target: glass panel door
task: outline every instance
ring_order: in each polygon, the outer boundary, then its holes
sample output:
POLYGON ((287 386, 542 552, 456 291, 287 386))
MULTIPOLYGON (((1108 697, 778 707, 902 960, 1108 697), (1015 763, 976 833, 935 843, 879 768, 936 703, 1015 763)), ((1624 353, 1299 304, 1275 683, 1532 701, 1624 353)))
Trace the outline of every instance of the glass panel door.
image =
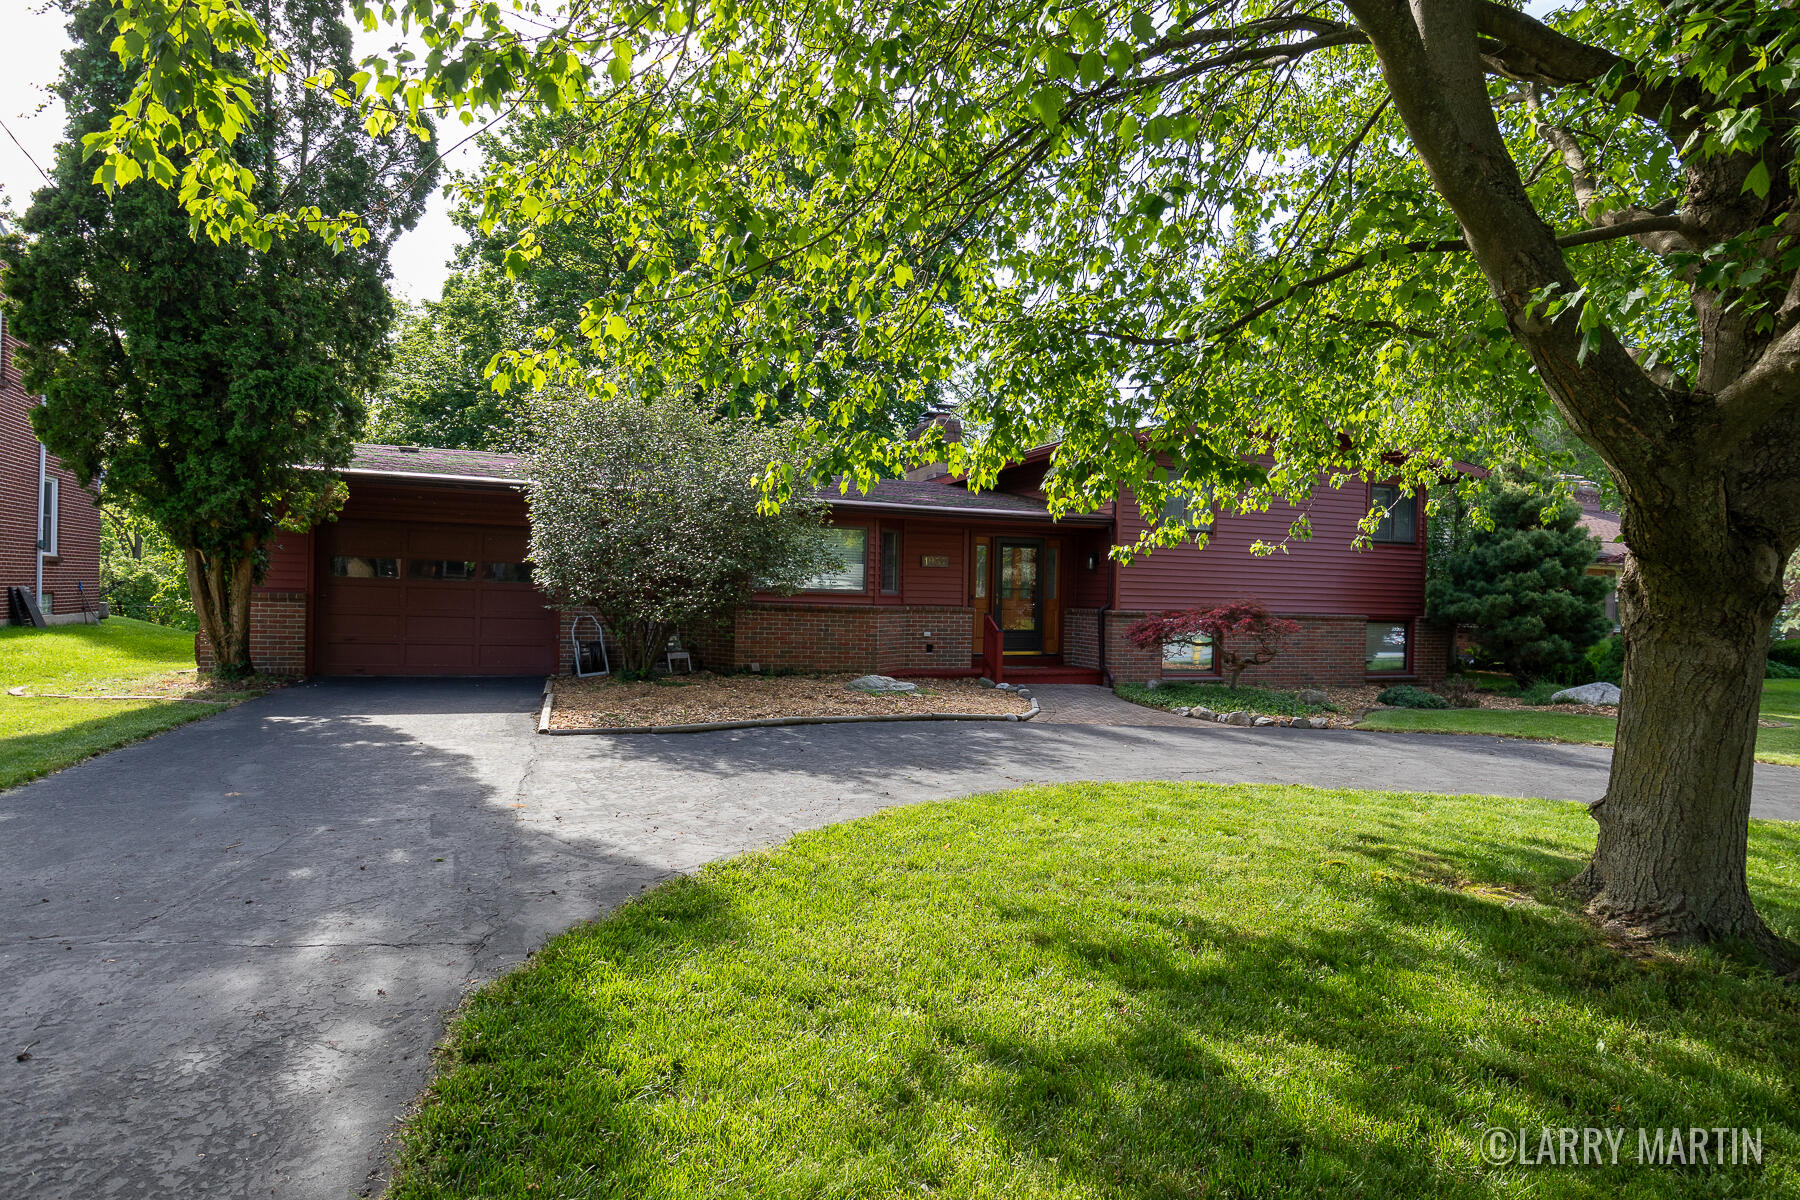
POLYGON ((1004 650, 1010 652, 1039 652, 1042 647, 1042 576, 1040 568, 1043 547, 1040 541, 1000 541, 997 548, 999 624, 1002 630, 1004 650))

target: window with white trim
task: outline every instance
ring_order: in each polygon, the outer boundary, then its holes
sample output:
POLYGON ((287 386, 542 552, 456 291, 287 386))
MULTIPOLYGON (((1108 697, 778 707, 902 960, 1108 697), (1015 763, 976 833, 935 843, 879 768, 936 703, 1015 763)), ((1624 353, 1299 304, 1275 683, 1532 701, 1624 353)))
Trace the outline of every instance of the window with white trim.
POLYGON ((836 563, 801 585, 804 591, 861 592, 867 591, 867 566, 869 529, 862 527, 830 527, 824 531, 830 555, 836 563))
POLYGON ((40 536, 40 549, 47 557, 56 557, 59 553, 58 543, 59 525, 59 481, 53 478, 45 478, 43 488, 40 536))
POLYGON ((1372 542, 1411 544, 1416 543, 1416 496, 1410 491, 1403 492, 1397 485, 1378 484, 1371 487, 1371 507, 1383 513, 1372 535, 1372 542))

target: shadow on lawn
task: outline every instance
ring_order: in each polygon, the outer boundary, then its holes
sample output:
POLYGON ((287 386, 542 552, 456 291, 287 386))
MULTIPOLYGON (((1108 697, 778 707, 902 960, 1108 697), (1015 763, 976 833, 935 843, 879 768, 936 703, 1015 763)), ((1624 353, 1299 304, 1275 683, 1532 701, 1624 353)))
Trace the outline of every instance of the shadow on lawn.
POLYGON ((0 715, 15 713, 23 720, 23 705, 30 704, 37 713, 46 707, 104 706, 116 710, 48 730, 0 736, 0 788, 12 787, 82 759, 218 712, 227 706, 222 703, 208 703, 0 698, 0 715))
MULTIPOLYGON (((1203 798, 1184 813, 1154 794, 1123 847, 1081 847, 1076 824, 1052 828, 1026 799, 1003 811, 960 802, 807 835, 772 856, 674 883, 549 947, 534 965, 483 994, 465 1013, 454 1060, 418 1125, 396 1195, 999 1195, 1236 1196, 1753 1195, 1792 1186, 1800 996, 1715 956, 1626 958, 1556 898, 1551 887, 1579 867, 1579 837, 1482 838, 1465 817, 1440 829, 1357 812, 1299 842, 1245 837, 1258 820, 1295 829, 1332 820, 1329 794, 1275 817, 1252 802, 1223 815, 1203 798), (1486 1168, 1478 1156, 1485 1128, 1541 1126, 1762 1126, 1772 1167, 1713 1170, 1486 1168), (1184 819, 1237 844, 1232 859, 1285 856, 1271 874, 1293 898, 1319 906, 1284 924, 1282 891, 1222 904, 1234 865, 1190 883, 1200 859, 1166 844, 1184 819)), ((1757 852, 1759 898, 1774 921, 1793 926, 1794 889, 1771 879, 1800 847, 1792 829, 1761 827, 1757 852)))

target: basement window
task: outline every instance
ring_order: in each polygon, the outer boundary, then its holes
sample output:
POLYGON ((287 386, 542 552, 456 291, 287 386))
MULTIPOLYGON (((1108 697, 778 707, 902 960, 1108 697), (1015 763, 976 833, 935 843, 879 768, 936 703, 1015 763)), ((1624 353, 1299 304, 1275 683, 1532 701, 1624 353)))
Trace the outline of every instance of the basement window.
POLYGON ((1366 627, 1366 671, 1368 675, 1401 674, 1407 671, 1409 655, 1408 624, 1399 622, 1369 622, 1366 627))
POLYGON ((1209 636, 1198 635, 1184 641, 1165 644, 1163 648, 1163 664, 1165 671, 1174 672, 1209 674, 1217 673, 1214 639, 1209 636))

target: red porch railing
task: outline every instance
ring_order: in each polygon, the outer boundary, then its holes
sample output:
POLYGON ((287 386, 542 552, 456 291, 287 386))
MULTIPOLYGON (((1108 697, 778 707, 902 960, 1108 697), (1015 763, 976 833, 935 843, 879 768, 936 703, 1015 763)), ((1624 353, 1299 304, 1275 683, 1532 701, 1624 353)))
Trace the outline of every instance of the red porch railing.
POLYGON ((1001 631, 991 614, 984 614, 984 632, 982 657, 986 675, 997 684, 1004 681, 1004 657, 1001 631))

